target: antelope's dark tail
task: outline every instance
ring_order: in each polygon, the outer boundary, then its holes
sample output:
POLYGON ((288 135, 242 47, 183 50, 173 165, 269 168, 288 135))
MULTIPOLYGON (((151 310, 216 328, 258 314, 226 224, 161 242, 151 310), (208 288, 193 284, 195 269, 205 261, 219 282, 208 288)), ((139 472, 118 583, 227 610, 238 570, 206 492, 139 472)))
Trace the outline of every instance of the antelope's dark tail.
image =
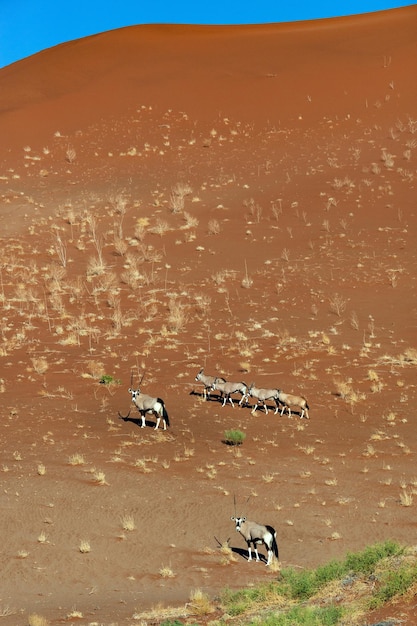
POLYGON ((279 554, 278 545, 276 539, 276 533, 274 533, 273 538, 272 545, 272 549, 276 558, 279 559, 279 554))
POLYGON ((266 527, 269 532, 271 533, 272 539, 271 548, 276 558, 279 559, 279 554, 278 545, 276 539, 276 532, 274 528, 270 526, 267 525, 266 527))
POLYGON ((167 411, 165 405, 164 401, 160 398, 158 398, 158 400, 161 404, 162 408, 162 416, 163 418, 166 422, 167 426, 170 426, 169 416, 167 411))

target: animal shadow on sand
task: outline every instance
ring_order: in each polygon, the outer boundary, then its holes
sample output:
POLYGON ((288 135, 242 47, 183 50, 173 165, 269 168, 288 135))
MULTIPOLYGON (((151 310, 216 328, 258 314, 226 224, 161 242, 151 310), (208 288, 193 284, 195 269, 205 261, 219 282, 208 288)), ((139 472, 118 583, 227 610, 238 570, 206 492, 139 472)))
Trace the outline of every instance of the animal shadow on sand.
MULTIPOLYGON (((125 422, 130 422, 134 424, 140 428, 142 427, 142 419, 140 416, 138 417, 123 416, 119 414, 119 418, 121 419, 125 422)), ((147 427, 151 427, 155 428, 155 421, 145 420, 145 426, 147 427)))
POLYGON ((192 389, 189 394, 191 396, 197 396, 206 400, 207 401, 212 401, 219 402, 223 400, 222 396, 218 394, 212 395, 212 394, 205 396, 203 392, 196 391, 195 389, 192 389))
MULTIPOLYGON (((230 547, 231 551, 235 554, 239 555, 247 561, 248 561, 249 557, 249 553, 247 549, 234 547, 230 547)), ((259 553, 259 562, 261 562, 265 564, 267 563, 267 559, 263 554, 259 553)), ((255 558, 251 558, 255 563, 257 562, 255 558)))

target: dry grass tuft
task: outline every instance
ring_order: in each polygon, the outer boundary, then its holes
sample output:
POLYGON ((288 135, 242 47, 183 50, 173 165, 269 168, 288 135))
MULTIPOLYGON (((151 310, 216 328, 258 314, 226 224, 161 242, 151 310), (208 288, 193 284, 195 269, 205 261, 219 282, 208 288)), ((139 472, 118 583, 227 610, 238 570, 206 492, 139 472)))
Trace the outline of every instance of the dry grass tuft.
POLYGON ((93 480, 96 484, 101 485, 106 485, 110 484, 106 481, 105 474, 105 473, 101 471, 94 471, 93 474, 93 480))
POLYGON ((79 551, 84 554, 84 553, 88 553, 91 552, 91 546, 89 540, 84 539, 80 541, 79 547, 79 551))
POLYGON ((49 622, 48 621, 45 617, 38 614, 30 614, 28 617, 28 626, 48 626, 49 622))
POLYGON ((68 461, 70 465, 76 466, 77 465, 81 465, 85 464, 85 460, 83 455, 79 453, 76 453, 70 456, 68 461))
POLYGON ((409 492, 404 489, 403 490, 400 494, 400 504, 405 507, 409 507, 413 505, 413 495, 409 492))
POLYGON ((135 522, 133 516, 129 514, 122 516, 121 521, 122 528, 127 531, 132 531, 136 529, 135 522))
POLYGON ((176 575, 173 571, 171 567, 169 566, 164 565, 159 569, 159 573, 162 578, 174 578, 176 575))
POLYGON ((38 475, 42 476, 46 474, 46 468, 44 464, 40 463, 39 462, 37 469, 37 471, 38 475))
POLYGON ((215 609, 208 595, 200 589, 196 589, 191 592, 190 596, 190 600, 189 607, 193 615, 207 615, 213 613, 215 609))

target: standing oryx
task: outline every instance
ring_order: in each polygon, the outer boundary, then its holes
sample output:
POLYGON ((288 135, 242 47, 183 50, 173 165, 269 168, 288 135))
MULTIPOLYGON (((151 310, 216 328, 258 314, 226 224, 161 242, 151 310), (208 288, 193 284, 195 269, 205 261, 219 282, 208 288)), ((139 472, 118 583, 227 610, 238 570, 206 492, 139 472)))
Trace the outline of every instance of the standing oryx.
POLYGON ((276 532, 274 528, 268 525, 263 525, 247 520, 246 517, 238 517, 232 516, 231 518, 235 523, 236 531, 240 533, 247 543, 248 549, 248 561, 252 560, 251 546, 253 546, 255 553, 256 561, 260 561, 257 545, 264 544, 268 551, 267 566, 271 564, 274 555, 279 558, 278 546, 276 540, 276 532))
POLYGON ((196 374, 195 381, 203 383, 204 387, 203 392, 203 396, 206 400, 210 399, 210 393, 212 389, 212 386, 215 381, 226 382, 225 379, 222 378, 204 374, 204 368, 200 368, 202 369, 196 374))
POLYGON ((278 398, 279 402, 283 405, 281 412, 281 417, 287 407, 288 412, 288 416, 291 417, 291 406, 295 406, 300 408, 301 412, 300 419, 302 419, 305 413, 306 419, 309 419, 309 407, 307 401, 303 396, 299 396, 291 394, 284 393, 282 390, 278 390, 278 398))
MULTIPOLYGON (((141 392, 139 387, 136 390, 129 388, 128 390, 131 394, 131 398, 141 416, 142 421, 141 428, 145 427, 145 417, 146 413, 153 413, 156 417, 156 423, 155 430, 158 429, 161 418, 162 418, 165 431, 169 424, 169 417, 165 407, 164 401, 160 398, 155 398, 141 392)), ((124 418, 119 412, 119 417, 126 420, 130 414, 130 410, 128 415, 124 418)))
POLYGON ((247 400, 248 394, 248 389, 247 385, 243 382, 222 382, 216 378, 211 387, 212 390, 219 390, 224 394, 224 398, 222 406, 224 407, 227 401, 229 401, 234 409, 234 405, 231 397, 230 396, 235 393, 240 393, 242 397, 239 403, 240 406, 244 400, 247 400))
POLYGON ((262 403, 265 409, 265 413, 268 414, 268 408, 266 404, 266 400, 274 400, 276 407, 275 413, 279 412, 278 411, 279 406, 278 395, 278 389, 272 389, 256 388, 252 382, 248 389, 248 395, 256 399, 256 403, 251 412, 253 414, 254 414, 259 404, 262 403))

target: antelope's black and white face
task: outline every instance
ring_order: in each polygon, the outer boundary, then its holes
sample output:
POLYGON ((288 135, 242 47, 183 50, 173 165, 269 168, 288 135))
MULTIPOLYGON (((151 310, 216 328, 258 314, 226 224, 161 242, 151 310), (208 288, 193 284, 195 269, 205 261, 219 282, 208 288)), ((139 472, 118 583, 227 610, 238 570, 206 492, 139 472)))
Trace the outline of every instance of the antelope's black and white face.
POLYGON ((240 532, 243 524, 246 520, 246 517, 234 517, 230 518, 235 522, 235 528, 237 532, 240 532))
POLYGON ((199 371, 201 372, 198 372, 195 378, 195 379, 197 382, 201 380, 201 375, 203 374, 203 370, 203 369, 199 371))
POLYGON ((139 388, 136 390, 130 388, 129 387, 128 392, 131 393, 132 399, 133 402, 139 394, 140 396, 140 390, 139 388))

